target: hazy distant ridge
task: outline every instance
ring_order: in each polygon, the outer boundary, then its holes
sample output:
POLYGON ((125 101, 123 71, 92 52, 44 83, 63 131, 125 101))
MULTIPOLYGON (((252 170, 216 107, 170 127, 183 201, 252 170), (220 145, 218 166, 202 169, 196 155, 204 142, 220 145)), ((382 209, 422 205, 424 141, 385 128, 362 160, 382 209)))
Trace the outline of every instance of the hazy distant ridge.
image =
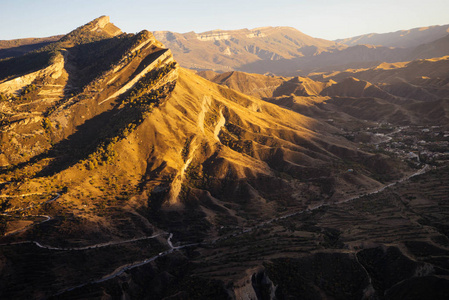
POLYGON ((449 25, 422 27, 405 30, 401 30, 394 32, 380 34, 374 33, 366 34, 348 38, 335 40, 335 42, 344 44, 350 46, 365 44, 376 45, 380 45, 388 47, 398 47, 405 48, 418 46, 422 44, 429 43, 441 38, 449 34, 449 25))
POLYGON ((182 66, 194 69, 209 69, 223 71, 234 70, 243 65, 261 60, 266 61, 274 61, 319 54, 330 49, 338 49, 347 47, 324 39, 315 38, 305 34, 294 28, 288 27, 263 27, 263 28, 232 30, 216 30, 200 33, 191 32, 182 34, 168 31, 157 31, 153 33, 158 40, 171 49, 177 60, 182 66))

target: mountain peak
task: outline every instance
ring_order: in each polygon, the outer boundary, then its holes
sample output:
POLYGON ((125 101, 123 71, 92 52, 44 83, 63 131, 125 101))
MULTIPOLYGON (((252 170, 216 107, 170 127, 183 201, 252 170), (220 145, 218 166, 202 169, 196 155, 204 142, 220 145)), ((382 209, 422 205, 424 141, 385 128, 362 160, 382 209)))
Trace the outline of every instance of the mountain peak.
POLYGON ((111 22, 109 16, 101 16, 84 25, 79 27, 68 34, 61 39, 62 42, 71 42, 75 44, 83 43, 87 41, 91 41, 106 38, 110 38, 122 34, 122 31, 111 22))
POLYGON ((110 24, 110 17, 108 16, 102 16, 100 17, 95 19, 89 23, 87 23, 94 27, 90 30, 92 31, 96 30, 103 29, 109 24, 110 24))

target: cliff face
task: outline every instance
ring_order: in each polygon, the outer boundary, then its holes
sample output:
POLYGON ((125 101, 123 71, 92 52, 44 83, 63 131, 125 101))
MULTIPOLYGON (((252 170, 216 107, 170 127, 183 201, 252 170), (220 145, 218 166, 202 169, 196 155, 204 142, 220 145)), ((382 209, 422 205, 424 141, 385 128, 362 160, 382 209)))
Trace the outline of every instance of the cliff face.
POLYGON ((122 33, 122 31, 112 23, 111 24, 109 16, 103 16, 96 19, 91 22, 92 28, 89 30, 94 31, 102 31, 106 32, 110 35, 112 36, 116 36, 122 33))

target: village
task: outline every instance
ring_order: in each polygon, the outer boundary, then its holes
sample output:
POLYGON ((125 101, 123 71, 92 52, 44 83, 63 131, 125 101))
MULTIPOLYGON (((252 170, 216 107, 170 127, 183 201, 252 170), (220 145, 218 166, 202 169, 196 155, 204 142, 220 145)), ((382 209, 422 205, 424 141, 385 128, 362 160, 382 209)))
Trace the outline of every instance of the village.
POLYGON ((360 131, 349 132, 345 137, 358 143, 367 150, 392 155, 409 162, 417 167, 423 164, 427 164, 437 166, 446 165, 449 161, 449 129, 441 126, 398 126, 388 123, 378 123, 373 127, 367 127, 360 131))

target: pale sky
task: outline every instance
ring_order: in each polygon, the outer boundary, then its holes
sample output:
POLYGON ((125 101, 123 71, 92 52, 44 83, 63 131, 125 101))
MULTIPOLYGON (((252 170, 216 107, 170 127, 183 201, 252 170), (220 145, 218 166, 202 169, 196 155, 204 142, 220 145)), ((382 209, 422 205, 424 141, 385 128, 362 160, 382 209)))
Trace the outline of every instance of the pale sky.
POLYGON ((183 33, 191 31, 200 32, 216 29, 229 29, 253 28, 267 26, 291 26, 310 36, 332 40, 370 33, 382 33, 427 26, 449 24, 449 0, 328 0, 254 0, 250 1, 244 0, 162 0, 156 1, 146 0, 0 0, 0 40, 30 37, 44 37, 66 33, 102 15, 108 15, 113 23, 125 32, 135 33, 145 29, 150 31, 167 30, 183 33))

